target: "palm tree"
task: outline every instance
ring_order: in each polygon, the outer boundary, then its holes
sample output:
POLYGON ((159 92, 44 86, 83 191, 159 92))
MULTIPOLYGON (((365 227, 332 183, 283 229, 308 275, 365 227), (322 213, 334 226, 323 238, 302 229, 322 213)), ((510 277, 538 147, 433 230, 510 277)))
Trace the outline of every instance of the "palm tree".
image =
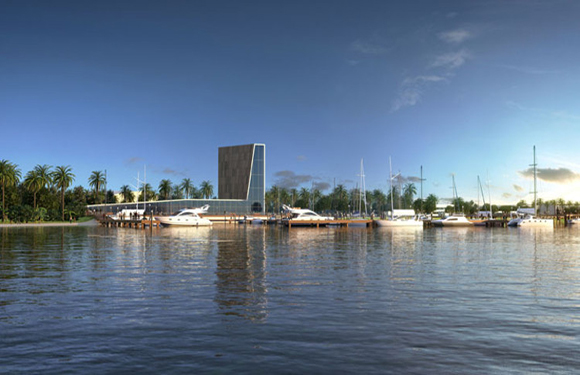
POLYGON ((425 213, 431 213, 437 209, 438 198, 435 194, 430 194, 425 200, 423 207, 425 213))
POLYGON ((158 188, 159 194, 164 200, 168 200, 171 194, 172 187, 172 183, 169 179, 164 179, 160 181, 158 188))
POLYGON ((34 169, 40 178, 42 182, 42 187, 50 187, 52 183, 53 183, 52 178, 51 166, 44 164, 46 165, 37 165, 34 169))
POLYGON ((123 203, 129 203, 134 201, 134 195, 132 191, 128 185, 123 185, 121 188, 121 189, 120 193, 123 198, 123 203))
POLYGON ((38 173, 36 169, 29 171, 25 177, 24 184, 27 190, 32 191, 34 199, 33 200, 33 208, 36 209, 36 198, 37 194, 43 186, 43 182, 41 177, 38 173))
POLYGON ((105 184, 106 182, 105 176, 103 172, 101 171, 93 171, 90 176, 88 180, 89 184, 89 186, 93 187, 93 188, 95 192, 95 199, 96 203, 100 203, 98 202, 99 200, 98 195, 100 191, 101 186, 105 184))
POLYGON ((0 163, 0 184, 2 188, 2 222, 4 222, 6 214, 5 205, 5 191, 6 187, 13 186, 17 184, 21 176, 21 173, 16 164, 11 163, 7 160, 2 160, 0 163))
POLYGON ((52 173, 52 179, 55 183, 56 187, 60 188, 61 192, 62 221, 64 221, 64 194, 69 185, 74 181, 75 176, 72 172, 71 166, 57 166, 52 173))
POLYGON ((343 184, 338 184, 333 191, 334 209, 340 211, 348 211, 349 202, 349 197, 348 192, 343 184))
POLYGON ((156 195, 155 191, 154 191, 149 183, 145 183, 142 187, 140 191, 139 201, 143 200, 150 201, 155 199, 156 195), (146 197, 145 194, 145 190, 146 192, 146 197))
POLYGON ((408 183, 404 185, 403 190, 404 204, 406 209, 412 205, 414 195, 418 192, 417 191, 415 185, 412 183, 408 183))
POLYGON ((194 186, 190 178, 184 178, 180 186, 181 188, 185 192, 186 198, 187 199, 191 198, 190 197, 190 193, 194 188, 194 186))
POLYGON ((205 199, 209 199, 213 194, 213 186, 210 181, 206 181, 208 180, 201 182, 200 188, 202 195, 205 199))

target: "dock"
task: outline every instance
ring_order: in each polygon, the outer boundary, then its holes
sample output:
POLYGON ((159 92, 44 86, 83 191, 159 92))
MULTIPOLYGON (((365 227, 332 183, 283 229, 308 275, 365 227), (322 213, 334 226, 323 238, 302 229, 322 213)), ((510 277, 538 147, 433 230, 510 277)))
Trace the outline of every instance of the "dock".
POLYGON ((144 219, 131 219, 115 220, 108 218, 106 218, 99 221, 102 226, 111 227, 120 227, 131 228, 144 229, 151 225, 159 227, 160 222, 156 220, 144 219))
POLYGON ((334 226, 347 227, 354 225, 363 225, 367 227, 371 227, 375 224, 373 220, 287 220, 282 223, 289 228, 300 226, 301 227, 317 227, 315 228, 330 226, 334 226))

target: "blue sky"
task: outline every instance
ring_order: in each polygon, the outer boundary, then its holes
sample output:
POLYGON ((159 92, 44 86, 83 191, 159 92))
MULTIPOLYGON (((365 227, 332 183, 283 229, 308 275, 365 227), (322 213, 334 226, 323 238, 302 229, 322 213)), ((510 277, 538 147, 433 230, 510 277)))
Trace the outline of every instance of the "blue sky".
POLYGON ((18 164, 24 174, 38 164, 71 165, 78 185, 86 186, 91 170, 107 170, 109 189, 133 183, 146 164, 148 180, 155 188, 163 177, 178 182, 187 176, 197 184, 208 179, 217 187, 218 147, 252 143, 267 144, 267 186, 280 183, 289 187, 331 186, 343 182, 349 189, 356 186, 363 158, 367 189, 388 189, 390 155, 394 170, 413 181, 423 165, 424 193, 451 198, 451 174, 455 174, 459 196, 477 200, 477 176, 491 187, 492 201, 510 203, 531 198, 532 180, 526 171, 532 162, 532 147, 536 144, 540 197, 580 200, 580 63, 580 3, 572 1, 192 1, 0 1, 0 157, 18 164))

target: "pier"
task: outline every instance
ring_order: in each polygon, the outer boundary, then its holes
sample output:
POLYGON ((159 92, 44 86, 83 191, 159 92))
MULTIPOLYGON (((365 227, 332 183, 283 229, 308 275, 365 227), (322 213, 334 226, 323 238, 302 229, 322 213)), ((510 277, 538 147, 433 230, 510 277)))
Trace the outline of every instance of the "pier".
POLYGON ((363 225, 367 227, 372 227, 375 225, 374 220, 287 220, 282 223, 289 228, 298 226, 303 227, 316 227, 316 228, 329 226, 338 226, 342 227, 344 226, 348 227, 354 225, 363 225))
POLYGON ((122 227, 131 228, 144 229, 149 226, 158 226, 160 225, 159 221, 155 220, 147 219, 131 219, 115 220, 108 218, 103 219, 99 220, 100 224, 107 227, 122 227))

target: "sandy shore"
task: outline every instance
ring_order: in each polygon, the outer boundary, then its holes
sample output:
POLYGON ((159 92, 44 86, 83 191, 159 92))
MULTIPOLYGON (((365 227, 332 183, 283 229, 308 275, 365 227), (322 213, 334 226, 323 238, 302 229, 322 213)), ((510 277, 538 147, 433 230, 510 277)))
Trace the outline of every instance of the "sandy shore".
POLYGON ((78 223, 32 223, 10 224, 0 224, 0 228, 7 228, 30 227, 61 227, 92 226, 97 226, 98 222, 94 219, 88 222, 78 223))

